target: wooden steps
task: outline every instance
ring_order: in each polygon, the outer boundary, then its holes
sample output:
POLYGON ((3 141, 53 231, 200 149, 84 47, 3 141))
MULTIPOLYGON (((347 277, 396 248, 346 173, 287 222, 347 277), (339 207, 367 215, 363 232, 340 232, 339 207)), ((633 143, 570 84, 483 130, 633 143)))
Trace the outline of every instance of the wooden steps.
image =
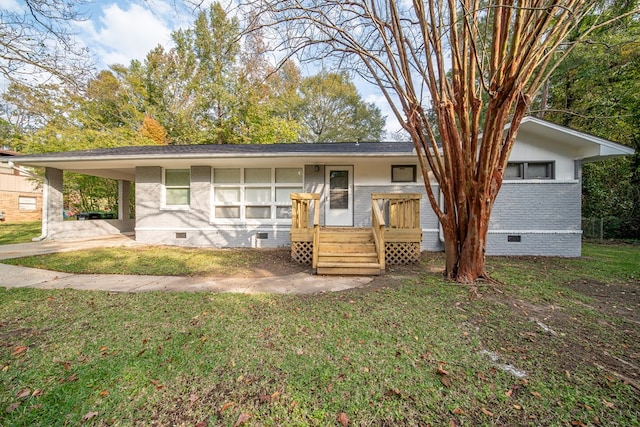
POLYGON ((334 227, 320 229, 318 260, 316 273, 322 275, 381 275, 381 270, 374 242, 372 230, 364 228, 346 228, 334 227))

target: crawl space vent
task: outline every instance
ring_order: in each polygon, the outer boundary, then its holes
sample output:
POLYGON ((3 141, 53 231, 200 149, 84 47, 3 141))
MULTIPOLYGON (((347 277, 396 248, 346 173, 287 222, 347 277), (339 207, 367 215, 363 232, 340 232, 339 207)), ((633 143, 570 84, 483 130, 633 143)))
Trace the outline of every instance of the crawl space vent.
POLYGON ((508 235, 507 237, 507 241, 510 242, 521 242, 521 236, 519 235, 508 235))
POLYGON ((177 232, 176 235, 176 239, 186 239, 187 235, 186 234, 188 233, 184 232, 177 232))

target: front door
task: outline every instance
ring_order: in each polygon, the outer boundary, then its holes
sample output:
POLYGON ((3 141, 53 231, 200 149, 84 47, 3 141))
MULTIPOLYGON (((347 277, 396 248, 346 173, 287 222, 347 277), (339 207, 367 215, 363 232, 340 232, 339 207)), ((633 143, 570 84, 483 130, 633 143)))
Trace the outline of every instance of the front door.
POLYGON ((325 208, 325 224, 328 226, 353 226, 353 166, 326 166, 326 191, 324 204, 325 208))

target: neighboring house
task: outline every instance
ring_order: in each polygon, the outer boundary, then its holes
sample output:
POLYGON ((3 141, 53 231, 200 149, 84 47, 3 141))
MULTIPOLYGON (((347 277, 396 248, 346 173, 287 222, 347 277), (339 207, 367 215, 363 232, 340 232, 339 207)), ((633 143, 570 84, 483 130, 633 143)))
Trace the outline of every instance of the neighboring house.
POLYGON ((0 150, 0 157, 3 161, 0 165, 0 219, 8 223, 36 221, 41 219, 42 207, 42 189, 38 187, 37 183, 29 173, 28 171, 13 167, 8 161, 14 160, 18 153, 7 150, 0 150))
MULTIPOLYGON (((424 193, 424 182, 412 145, 408 143, 335 143, 326 144, 141 146, 22 156, 13 160, 20 165, 46 168, 45 186, 48 202, 44 209, 46 219, 43 232, 49 239, 135 231, 135 239, 141 243, 205 247, 271 247, 288 246, 291 223, 291 193, 320 193, 320 224, 327 226, 371 226, 371 193, 424 193), (71 171, 120 180, 119 218, 112 220, 62 222, 62 171, 71 171), (133 187, 135 182, 135 219, 122 215, 129 212, 129 192, 133 187)), ((583 163, 632 154, 630 148, 530 117, 523 120, 501 191, 493 209, 487 247, 487 254, 581 256, 581 169, 583 163)), ((427 199, 423 197, 420 203, 421 250, 443 251, 442 232, 427 199)), ((431 183, 438 195, 437 183, 431 183)))

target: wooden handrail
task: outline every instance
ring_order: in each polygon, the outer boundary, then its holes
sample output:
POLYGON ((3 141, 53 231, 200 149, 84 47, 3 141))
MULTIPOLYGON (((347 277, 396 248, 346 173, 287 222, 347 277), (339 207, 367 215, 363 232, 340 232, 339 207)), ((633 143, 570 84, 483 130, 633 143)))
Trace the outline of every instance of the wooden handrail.
POLYGON ((312 268, 317 269, 319 250, 320 222, 320 209, 319 205, 320 193, 291 193, 290 197, 292 201, 292 221, 291 230, 312 230, 313 234, 312 268), (313 213, 311 225, 309 219, 310 205, 313 201, 313 213))
POLYGON ((420 228, 420 201, 423 195, 419 193, 372 193, 372 200, 377 201, 382 201, 382 209, 383 217, 388 216, 388 228, 401 229, 413 229, 420 228), (385 216, 385 206, 388 206, 388 211, 385 216))
POLYGON ((292 201, 292 222, 291 229, 312 229, 315 224, 319 224, 319 207, 320 193, 291 193, 290 197, 292 201), (309 220, 310 204, 313 200, 314 204, 313 226, 309 226, 310 221, 309 220))
POLYGON ((372 198, 372 228, 376 250, 381 271, 385 270, 385 230, 386 226, 382 212, 380 208, 378 200, 372 198))

